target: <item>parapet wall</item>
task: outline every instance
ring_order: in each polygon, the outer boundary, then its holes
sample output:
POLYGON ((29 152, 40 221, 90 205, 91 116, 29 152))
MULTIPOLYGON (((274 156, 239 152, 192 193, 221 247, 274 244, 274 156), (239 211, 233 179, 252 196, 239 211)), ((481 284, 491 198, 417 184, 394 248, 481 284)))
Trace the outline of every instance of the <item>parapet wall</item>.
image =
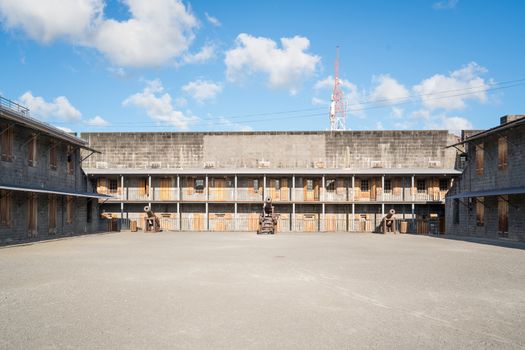
POLYGON ((458 141, 457 137, 445 131, 357 131, 333 132, 234 132, 112 133, 82 133, 81 137, 89 142, 89 146, 103 152, 90 157, 82 164, 86 168, 271 168, 362 168, 455 168, 456 150, 444 147, 458 141))

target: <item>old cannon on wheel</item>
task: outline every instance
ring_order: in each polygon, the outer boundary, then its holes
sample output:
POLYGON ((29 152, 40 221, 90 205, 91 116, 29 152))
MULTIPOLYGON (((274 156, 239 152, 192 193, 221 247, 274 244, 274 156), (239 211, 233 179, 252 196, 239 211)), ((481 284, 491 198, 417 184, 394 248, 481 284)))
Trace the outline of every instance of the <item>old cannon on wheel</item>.
POLYGON ((156 215, 154 214, 149 206, 144 206, 144 212, 145 210, 147 216, 145 219, 145 225, 144 229, 145 231, 149 231, 160 232, 161 230, 160 225, 160 221, 156 215))
POLYGON ((277 226, 278 214, 275 214, 274 210, 274 206, 272 205, 272 201, 271 197, 267 197, 263 205, 263 209, 259 217, 259 226, 257 234, 275 234, 277 226))
POLYGON ((396 234, 396 225, 395 210, 391 208, 387 215, 383 218, 382 223, 382 232, 385 234, 389 232, 396 234))

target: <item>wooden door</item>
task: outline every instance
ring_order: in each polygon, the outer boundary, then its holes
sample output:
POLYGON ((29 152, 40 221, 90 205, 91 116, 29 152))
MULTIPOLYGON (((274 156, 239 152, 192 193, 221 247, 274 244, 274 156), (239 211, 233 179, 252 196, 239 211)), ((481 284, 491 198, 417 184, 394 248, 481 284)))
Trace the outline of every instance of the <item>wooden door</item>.
POLYGON ((197 231, 203 231, 205 227, 204 222, 205 218, 205 214, 201 213, 193 213, 192 215, 191 213, 192 223, 192 230, 197 231))
POLYGON ((257 231, 259 227, 259 214, 255 213, 252 213, 248 214, 248 230, 251 231, 257 231))
POLYGON ((363 200, 369 200, 371 199, 371 195, 370 191, 371 183, 372 179, 364 179, 359 181, 361 187, 362 182, 364 181, 368 181, 368 187, 363 190, 360 187, 360 198, 363 200))
POLYGON ((317 231, 317 227, 316 214, 304 214, 303 217, 303 227, 305 232, 313 232, 317 231))
POLYGON ((56 232, 57 224, 57 199, 56 195, 49 195, 48 198, 48 230, 49 234, 53 234, 56 232))
POLYGON ((503 237, 507 236, 508 232, 508 196, 506 196, 500 197, 502 196, 498 197, 498 233, 503 237))
POLYGON ((361 197, 361 190, 360 192, 361 181, 359 178, 355 178, 354 183, 354 189, 353 187, 354 195, 354 199, 355 201, 359 201, 361 197))
POLYGON ((28 200, 28 233, 29 237, 36 237, 37 233, 37 195, 33 194, 30 194, 28 200))
POLYGON ((370 189, 370 200, 375 201, 377 198, 378 187, 377 180, 376 178, 371 178, 369 183, 370 189))
POLYGON ((148 179, 146 178, 139 178, 137 181, 138 186, 138 190, 139 196, 143 197, 147 197, 149 194, 149 188, 148 179))
POLYGON ((337 214, 325 214, 325 231, 335 232, 337 228, 337 214))
POLYGON ((392 181, 392 191, 394 198, 399 199, 403 198, 402 197, 402 192, 401 179, 399 178, 394 178, 392 181))
POLYGON ((314 182, 314 201, 319 201, 320 197, 320 181, 319 179, 315 179, 314 182))
POLYGON ((225 194, 224 196, 225 187, 225 183, 226 183, 225 179, 214 179, 214 183, 215 187, 214 192, 215 190, 215 199, 219 201, 221 201, 225 200, 225 194))
POLYGON ((160 180, 159 178, 160 196, 160 200, 163 201, 167 201, 172 199, 171 196, 172 179, 170 178, 161 178, 160 180))
POLYGON ((338 196, 342 196, 346 194, 345 191, 346 190, 343 178, 337 178, 335 183, 336 189, 336 193, 338 196))

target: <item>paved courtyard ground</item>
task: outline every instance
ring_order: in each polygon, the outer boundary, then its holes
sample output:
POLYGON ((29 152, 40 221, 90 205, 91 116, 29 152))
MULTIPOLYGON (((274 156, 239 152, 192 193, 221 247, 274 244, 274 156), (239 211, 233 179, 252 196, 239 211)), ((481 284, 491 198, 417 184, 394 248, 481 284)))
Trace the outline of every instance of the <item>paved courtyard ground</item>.
POLYGON ((0 249, 0 348, 11 349, 76 348, 92 349, 141 348, 190 348, 213 349, 280 348, 303 349, 337 348, 376 349, 516 349, 525 347, 525 250, 423 236, 356 234, 284 234, 272 236, 258 236, 252 233, 117 233, 87 236, 0 249))

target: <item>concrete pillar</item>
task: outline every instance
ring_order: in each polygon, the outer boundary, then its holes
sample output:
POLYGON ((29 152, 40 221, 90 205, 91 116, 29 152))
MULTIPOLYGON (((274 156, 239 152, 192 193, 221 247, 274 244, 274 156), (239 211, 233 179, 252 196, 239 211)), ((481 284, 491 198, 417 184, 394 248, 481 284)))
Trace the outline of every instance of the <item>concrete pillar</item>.
POLYGON ((237 189, 238 187, 238 179, 237 175, 235 175, 234 180, 234 201, 237 201, 238 199, 237 189))
POLYGON ((176 183, 178 195, 177 196, 177 200, 179 201, 181 200, 181 196, 180 179, 180 175, 177 175, 177 181, 176 183))
POLYGON ((320 229, 322 232, 325 231, 325 203, 322 203, 322 212, 320 229))
POLYGON ((266 188, 267 184, 266 186, 266 175, 263 175, 263 200, 267 199, 266 198, 267 193, 266 188))
POLYGON ((209 211, 208 204, 209 204, 206 200, 205 207, 205 230, 208 231, 209 231, 209 211))
POLYGON ((416 192, 414 188, 415 184, 415 175, 412 175, 411 180, 411 198, 412 202, 415 201, 415 192, 416 192))
POLYGON ((355 175, 352 175, 351 186, 352 184, 352 195, 351 199, 354 203, 355 201, 355 175))
POLYGON ((412 225, 414 232, 412 233, 415 233, 416 232, 415 221, 416 223, 415 218, 415 205, 413 202, 411 205, 412 221, 412 225))
POLYGON ((124 204, 122 201, 120 204, 121 215, 121 219, 125 218, 124 217, 124 204))
POLYGON ((121 196, 121 200, 125 200, 129 198, 126 196, 124 184, 124 175, 120 175, 120 180, 121 196))
POLYGON ((352 203, 352 214, 351 227, 352 231, 355 231, 355 203, 352 203))
POLYGON ((153 198, 152 182, 151 175, 148 175, 148 195, 149 203, 148 203, 151 209, 151 202, 153 198))
POLYGON ((235 232, 237 229, 237 220, 238 214, 237 216, 238 210, 238 205, 236 201, 234 204, 234 223, 233 228, 235 232))
POLYGON ((295 214, 296 210, 296 206, 294 202, 292 205, 292 221, 291 219, 292 225, 292 231, 295 231, 296 226, 295 222, 296 224, 296 216, 295 214))
POLYGON ((208 181, 208 176, 206 173, 205 180, 205 200, 208 201, 209 199, 208 181))
POLYGON ((322 186, 320 196, 321 201, 325 201, 325 190, 326 186, 325 179, 325 175, 323 175, 322 178, 322 186))
POLYGON ((292 175, 292 186, 291 201, 294 202, 295 202, 295 175, 292 175))
POLYGON ((385 184, 385 177, 383 174, 381 178, 382 183, 381 188, 381 201, 384 202, 384 198, 385 184))
POLYGON ((178 226, 179 230, 183 229, 182 228, 181 219, 180 206, 180 202, 177 202, 177 210, 178 226))

